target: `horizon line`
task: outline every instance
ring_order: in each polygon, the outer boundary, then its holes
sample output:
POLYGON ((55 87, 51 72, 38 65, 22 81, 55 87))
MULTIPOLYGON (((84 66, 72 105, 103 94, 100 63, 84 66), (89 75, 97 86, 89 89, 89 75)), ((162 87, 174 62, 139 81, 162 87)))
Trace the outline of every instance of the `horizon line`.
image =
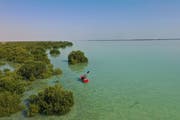
POLYGON ((42 41, 151 41, 166 40, 180 40, 180 38, 138 38, 140 39, 137 38, 135 39, 103 39, 105 40, 101 39, 99 39, 95 40, 97 39, 93 39, 89 40, 91 39, 87 40, 26 40, 28 39, 24 40, 0 40, 0 42, 29 42, 33 41, 31 42, 42 41))
MULTIPOLYGON (((139 39, 115 39, 107 40, 109 39, 105 40, 85 40, 88 41, 154 41, 167 40, 180 40, 180 38, 151 38, 147 39, 149 38, 143 38, 145 39, 141 38, 139 39)), ((82 41, 83 41, 83 40, 82 39, 82 41)))

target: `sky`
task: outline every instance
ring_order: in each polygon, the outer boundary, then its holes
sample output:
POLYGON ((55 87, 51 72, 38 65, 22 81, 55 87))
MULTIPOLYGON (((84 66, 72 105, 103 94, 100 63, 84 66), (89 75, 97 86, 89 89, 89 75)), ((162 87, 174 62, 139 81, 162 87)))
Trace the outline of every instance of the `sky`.
POLYGON ((0 0, 0 41, 11 40, 71 40, 69 41, 78 40, 102 40, 121 39, 125 39, 162 38, 180 38, 180 0, 0 0))

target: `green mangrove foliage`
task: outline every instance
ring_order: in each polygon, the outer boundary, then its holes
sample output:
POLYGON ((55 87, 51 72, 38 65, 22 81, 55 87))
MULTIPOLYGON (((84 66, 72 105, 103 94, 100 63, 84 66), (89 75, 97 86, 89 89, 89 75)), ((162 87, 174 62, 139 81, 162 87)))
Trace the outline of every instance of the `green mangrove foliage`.
POLYGON ((53 75, 61 75, 62 74, 62 70, 60 68, 56 68, 55 70, 54 68, 53 75))
POLYGON ((0 61, 0 66, 2 66, 6 64, 5 62, 0 61))
POLYGON ((20 96, 14 93, 9 92, 5 91, 6 92, 0 92, 0 117, 6 116, 10 116, 9 115, 17 112, 23 109, 22 105, 20 104, 21 100, 20 101, 20 96))
POLYGON ((10 72, 10 69, 6 68, 3 70, 6 74, 6 72, 10 72))
POLYGON ((57 49, 52 49, 51 51, 50 49, 50 54, 53 55, 59 55, 60 53, 61 52, 57 49))
MULTIPOLYGON (((39 114, 39 106, 37 104, 33 104, 31 102, 28 106, 28 110, 26 112, 27 117, 32 117, 38 114, 39 114)), ((32 95, 31 97, 33 97, 32 95)))
POLYGON ((72 51, 68 56, 68 63, 71 64, 83 63, 87 63, 88 62, 88 58, 86 57, 82 51, 78 50, 79 51, 72 51))
POLYGON ((18 75, 14 72, 7 72, 5 73, 1 72, 0 79, 0 117, 7 116, 11 114, 15 113, 21 110, 22 110, 22 105, 19 103, 21 102, 20 99, 22 95, 25 90, 26 83, 23 79, 22 81, 22 77, 18 75))
POLYGON ((70 42, 64 41, 61 41, 57 42, 14 42, 0 43, 0 60, 9 62, 18 63, 23 63, 27 61, 33 60, 38 61, 42 61, 47 63, 51 63, 50 62, 47 56, 46 51, 48 49, 59 48, 63 48, 74 45, 70 42))
MULTIPOLYGON (((65 41, 61 42, 62 41, 58 42, 14 42, 0 43, 1 47, 0 48, 0 60, 2 61, 11 62, 15 64, 17 64, 20 66, 17 68, 17 72, 19 76, 20 75, 26 80, 31 80, 47 78, 53 75, 54 74, 53 69, 53 67, 48 58, 46 51, 47 49, 51 49, 53 50, 52 53, 57 53, 57 49, 62 48, 64 48, 68 46, 72 46, 72 43, 70 42, 65 41)), ((9 70, 5 71, 6 72, 9 70)))
POLYGON ((17 74, 15 73, 17 72, 8 72, 4 73, 1 73, 0 80, 0 92, 7 91, 18 94, 22 94, 25 90, 25 86, 27 85, 26 83, 22 78, 22 77, 17 74))
POLYGON ((25 91, 25 86, 26 86, 25 82, 19 79, 14 79, 13 77, 7 76, 0 79, 0 92, 8 91, 12 93, 21 94, 25 91))
POLYGON ((38 61, 30 61, 28 62, 27 62, 20 67, 17 72, 18 72, 18 74, 22 76, 25 80, 29 80, 42 79, 47 77, 45 76, 51 76, 46 74, 48 74, 48 69, 45 63, 38 61))
POLYGON ((43 91, 37 94, 39 95, 32 95, 28 100, 29 104, 28 105, 27 116, 31 117, 39 113, 39 114, 50 115, 63 115, 69 112, 74 103, 73 96, 72 92, 70 91, 64 90, 60 85, 57 85, 47 88, 43 91))
MULTIPOLYGON (((47 54, 46 51, 49 49, 55 49, 64 48, 68 46, 72 46, 71 42, 62 41, 64 42, 14 42, 0 43, 0 61, 4 61, 0 63, 2 66, 4 62, 5 63, 10 63, 14 65, 13 71, 8 70, 10 69, 5 69, 4 71, 0 70, 0 117, 9 115, 19 111, 22 110, 22 106, 20 104, 21 100, 20 100, 23 95, 24 92, 26 87, 30 82, 26 82, 28 81, 38 79, 43 79, 49 77, 53 75, 61 74, 63 72, 59 69, 53 69, 53 65, 51 64, 47 54)), ((41 112, 42 114, 41 109, 38 109, 37 106, 38 104, 33 103, 36 105, 33 105, 33 104, 29 106, 29 111, 32 111, 32 113, 41 112)), ((62 96, 64 95, 64 100, 66 96, 63 92, 61 92, 62 96)), ((65 92, 67 96, 71 93, 65 92)), ((40 95, 36 97, 40 98, 40 95)), ((38 106, 40 108, 43 106, 38 106)), ((52 103, 47 103, 50 104, 54 104, 52 103)), ((51 101, 49 102, 53 102, 55 101, 51 101)))
POLYGON ((0 79, 3 75, 3 73, 0 69, 0 79))

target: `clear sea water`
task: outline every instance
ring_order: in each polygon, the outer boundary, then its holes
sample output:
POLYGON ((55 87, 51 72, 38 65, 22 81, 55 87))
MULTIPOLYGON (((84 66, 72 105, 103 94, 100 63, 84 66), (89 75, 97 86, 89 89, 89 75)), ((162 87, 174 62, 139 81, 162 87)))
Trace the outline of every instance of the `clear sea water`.
POLYGON ((24 98, 31 94, 37 93, 39 91, 49 85, 53 85, 59 81, 65 88, 73 91, 75 100, 75 104, 72 109, 71 112, 63 116, 37 116, 33 118, 24 118, 21 112, 5 118, 0 119, 15 120, 27 119, 34 120, 180 120, 180 41, 168 41, 75 41, 73 47, 61 50, 61 55, 58 57, 50 57, 51 61, 55 67, 59 67, 63 69, 63 74, 61 77, 55 76, 49 79, 37 81, 33 83, 32 88, 29 92, 26 92, 24 98), (67 62, 67 56, 71 50, 83 50, 89 59, 88 65, 84 64, 72 66, 69 66, 67 62), (90 72, 89 76, 90 81, 87 85, 82 83, 77 79, 81 75, 89 70, 90 72))

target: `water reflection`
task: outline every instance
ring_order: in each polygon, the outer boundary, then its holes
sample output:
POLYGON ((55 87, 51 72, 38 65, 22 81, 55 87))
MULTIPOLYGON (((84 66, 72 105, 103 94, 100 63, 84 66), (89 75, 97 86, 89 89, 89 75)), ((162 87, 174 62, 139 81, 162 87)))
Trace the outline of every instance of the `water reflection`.
POLYGON ((4 71, 2 70, 8 70, 13 71, 15 69, 12 67, 13 66, 7 63, 5 64, 0 66, 0 70, 4 71))
POLYGON ((62 60, 60 61, 64 62, 68 64, 68 60, 62 60))
POLYGON ((88 65, 88 63, 80 63, 82 64, 71 65, 67 66, 73 71, 79 73, 84 72, 85 68, 86 69, 88 65))

